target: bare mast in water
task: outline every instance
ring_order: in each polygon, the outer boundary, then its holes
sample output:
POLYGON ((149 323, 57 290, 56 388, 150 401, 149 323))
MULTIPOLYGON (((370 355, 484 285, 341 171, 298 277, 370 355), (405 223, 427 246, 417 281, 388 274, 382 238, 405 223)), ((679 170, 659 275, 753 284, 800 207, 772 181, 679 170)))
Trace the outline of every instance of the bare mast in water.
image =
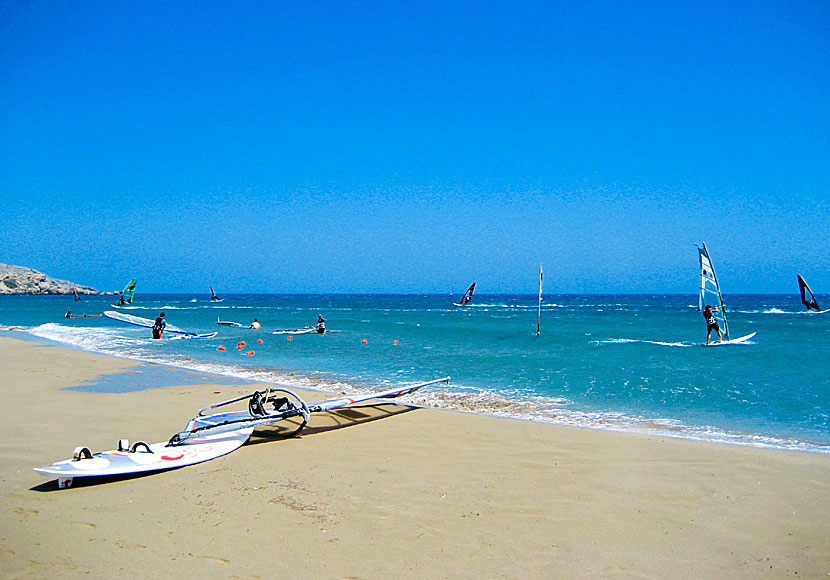
POLYGON ((537 321, 537 331, 536 335, 539 336, 540 334, 541 305, 542 299, 543 273, 542 265, 540 262, 539 277, 539 293, 538 298, 537 321))

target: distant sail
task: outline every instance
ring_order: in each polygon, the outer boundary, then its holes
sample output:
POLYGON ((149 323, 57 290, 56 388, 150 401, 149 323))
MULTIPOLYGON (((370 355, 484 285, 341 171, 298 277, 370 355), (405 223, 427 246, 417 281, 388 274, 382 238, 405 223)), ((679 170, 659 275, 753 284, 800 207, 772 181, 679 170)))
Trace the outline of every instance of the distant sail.
POLYGON ((710 305, 719 307, 718 313, 713 310, 712 315, 721 327, 723 332, 724 340, 729 340, 729 331, 726 316, 726 312, 716 275, 709 256, 705 243, 702 243, 702 247, 698 247, 699 253, 701 273, 701 281, 699 297, 699 310, 703 311, 706 305, 710 305))
POLYGON ((816 301, 814 294, 801 275, 797 274, 802 303, 806 306, 808 310, 813 309, 819 311, 821 310, 816 301), (807 293, 811 296, 808 300, 807 293))
POLYGON ((73 287, 74 301, 80 301, 81 299, 77 291, 77 287, 73 287))
POLYGON ((136 279, 132 279, 127 285, 121 293, 121 296, 117 304, 118 306, 122 306, 126 304, 130 304, 133 300, 136 283, 136 279))
POLYGON ((218 297, 215 292, 213 288, 209 285, 210 290, 211 294, 211 300, 214 301, 222 301, 223 299, 218 297))
POLYGON ((474 281, 467 290, 459 302, 454 304, 461 306, 468 303, 471 301, 476 285, 474 281))

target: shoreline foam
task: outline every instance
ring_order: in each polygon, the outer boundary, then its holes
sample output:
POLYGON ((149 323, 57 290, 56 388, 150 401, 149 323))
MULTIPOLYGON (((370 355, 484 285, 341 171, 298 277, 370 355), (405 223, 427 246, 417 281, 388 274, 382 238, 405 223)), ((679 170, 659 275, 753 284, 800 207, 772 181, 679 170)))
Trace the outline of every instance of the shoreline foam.
MULTIPOLYGON (((709 426, 693 426, 671 418, 638 417, 616 412, 572 410, 570 401, 546 397, 509 397, 503 394, 470 387, 451 385, 451 389, 432 390, 414 395, 407 401, 418 406, 554 425, 623 433, 634 433, 712 443, 826 454, 830 454, 830 445, 798 438, 786 438, 728 430, 709 426)), ((236 367, 195 360, 183 355, 170 358, 149 355, 141 350, 129 351, 130 339, 107 342, 116 348, 102 348, 100 341, 87 341, 76 329, 50 323, 33 328, 19 328, 32 337, 70 348, 147 363, 173 367, 231 380, 267 383, 316 392, 363 393, 395 385, 388 381, 367 385, 355 379, 316 375, 285 369, 236 367), (55 328, 73 331, 58 334, 42 330, 55 328)), ((98 328, 95 333, 108 333, 119 337, 118 332, 98 328)))

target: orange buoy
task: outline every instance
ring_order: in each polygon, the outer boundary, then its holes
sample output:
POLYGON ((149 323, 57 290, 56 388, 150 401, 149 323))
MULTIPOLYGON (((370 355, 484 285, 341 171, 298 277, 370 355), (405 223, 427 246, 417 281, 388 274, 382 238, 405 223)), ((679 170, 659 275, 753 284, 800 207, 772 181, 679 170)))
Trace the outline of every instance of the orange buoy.
POLYGON ((264 343, 263 339, 259 339, 258 338, 257 343, 261 344, 264 343))
POLYGON ((243 346, 245 346, 248 344, 244 341, 240 341, 240 343, 239 344, 243 346))
POLYGON ((393 345, 398 345, 398 340, 393 340, 393 345))
POLYGON ((360 342, 363 344, 367 344, 367 340, 365 339, 364 339, 360 342))
POLYGON ((238 344, 237 347, 238 350, 241 350, 242 348, 242 344, 238 344))
POLYGON ((288 336, 287 339, 288 341, 292 341, 293 340, 293 336, 288 336))
POLYGON ((245 355, 251 356, 249 355, 253 355, 256 353, 252 350, 245 353, 245 355))
POLYGON ((219 351, 225 351, 226 349, 226 347, 222 346, 218 346, 217 349, 219 351))

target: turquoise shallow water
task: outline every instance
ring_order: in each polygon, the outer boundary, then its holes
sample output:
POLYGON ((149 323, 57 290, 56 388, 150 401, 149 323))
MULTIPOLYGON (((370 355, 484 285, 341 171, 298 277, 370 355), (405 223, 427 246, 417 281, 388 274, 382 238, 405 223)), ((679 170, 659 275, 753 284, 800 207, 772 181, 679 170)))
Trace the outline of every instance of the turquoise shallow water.
MULTIPOLYGON (((474 305, 460 309, 452 304, 459 296, 365 295, 226 295, 223 302, 213 303, 204 295, 140 295, 125 312, 152 319, 163 309, 170 324, 199 332, 220 332, 214 339, 152 341, 149 330, 104 318, 64 318, 65 311, 94 314, 111 309, 112 297, 89 297, 78 303, 65 296, 0 296, 0 327, 6 335, 53 341, 81 349, 221 374, 232 379, 259 380, 302 387, 354 392, 451 375, 451 388, 429 390, 410 401, 420 404, 601 429, 630 430, 690 438, 826 452, 830 452, 830 380, 826 371, 830 350, 830 314, 807 314, 796 295, 726 295, 732 337, 758 332, 749 344, 704 348, 705 326, 694 295, 547 296, 543 302, 541 336, 536 336, 536 296, 477 294, 474 305), (334 332, 323 335, 273 335, 274 330, 296 328, 314 323, 321 312, 334 332), (241 329, 216 325, 217 318, 243 323, 241 329), (246 328, 255 316, 263 324, 259 332, 246 328)), ((134 388, 153 387, 153 376, 144 376, 134 388)))

